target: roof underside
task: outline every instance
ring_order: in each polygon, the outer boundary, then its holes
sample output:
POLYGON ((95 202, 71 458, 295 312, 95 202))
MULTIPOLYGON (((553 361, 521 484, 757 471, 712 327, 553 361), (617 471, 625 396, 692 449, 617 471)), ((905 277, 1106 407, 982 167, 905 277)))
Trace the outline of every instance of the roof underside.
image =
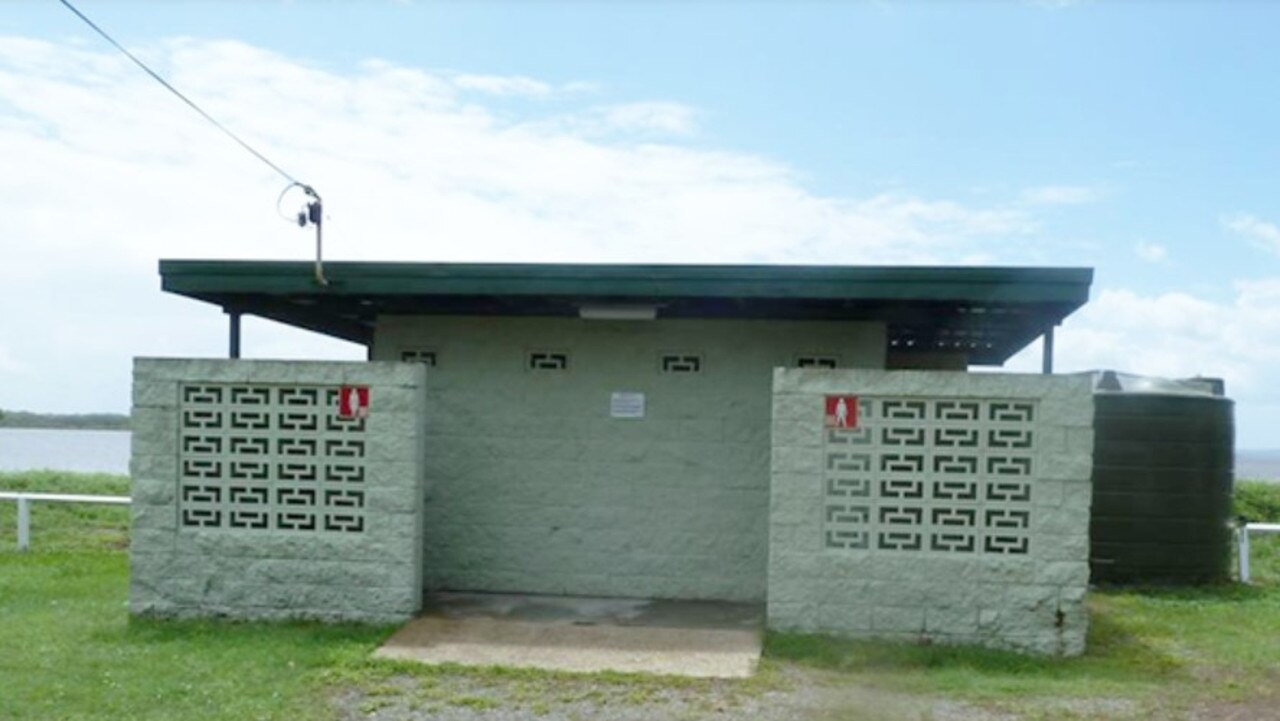
POLYGON ((966 351, 972 364, 999 365, 1086 302, 1093 270, 1082 268, 741 266, 489 264, 330 262, 323 267, 330 285, 316 283, 311 262, 165 260, 160 263, 163 290, 219 305, 226 311, 256 315, 366 345, 370 344, 378 315, 491 315, 577 317, 583 306, 653 306, 659 318, 711 318, 881 321, 888 326, 890 350, 899 352, 966 351))

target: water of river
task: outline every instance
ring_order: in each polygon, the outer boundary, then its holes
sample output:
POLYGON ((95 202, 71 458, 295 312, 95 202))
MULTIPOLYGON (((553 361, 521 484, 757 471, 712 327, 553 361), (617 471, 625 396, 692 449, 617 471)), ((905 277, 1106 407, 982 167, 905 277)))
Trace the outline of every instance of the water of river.
POLYGON ((0 471, 43 469, 121 474, 128 474, 131 434, 127 431, 0 428, 0 471))
MULTIPOLYGON (((130 433, 126 431, 97 431, 0 428, 0 471, 25 470, 44 468, 60 470, 115 473, 125 475, 128 471, 130 446, 130 433)), ((1236 457, 1236 477, 1268 480, 1280 482, 1280 450, 1240 450, 1236 457)))
POLYGON ((1235 465, 1235 477, 1241 479, 1259 479, 1280 482, 1280 450, 1241 450, 1236 452, 1235 465))

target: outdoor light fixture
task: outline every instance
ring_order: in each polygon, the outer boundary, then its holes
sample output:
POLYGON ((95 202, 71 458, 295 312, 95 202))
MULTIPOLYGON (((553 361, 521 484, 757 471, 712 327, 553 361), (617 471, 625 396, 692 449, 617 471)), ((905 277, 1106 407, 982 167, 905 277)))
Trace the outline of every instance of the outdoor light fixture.
POLYGON ((596 320, 617 320, 632 321, 655 320, 657 312, 657 307, 653 305, 587 305, 579 307, 579 315, 581 319, 596 320))

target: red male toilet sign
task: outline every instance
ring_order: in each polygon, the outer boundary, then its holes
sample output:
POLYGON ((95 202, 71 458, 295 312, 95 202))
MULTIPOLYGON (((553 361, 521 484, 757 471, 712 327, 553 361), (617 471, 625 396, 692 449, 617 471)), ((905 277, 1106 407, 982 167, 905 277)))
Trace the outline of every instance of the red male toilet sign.
POLYGON ((824 426, 830 428, 856 428, 858 423, 858 403, 857 396, 845 395, 841 396, 825 396, 824 426))
POLYGON ((338 414, 340 418, 347 419, 366 418, 369 414, 369 388, 365 386, 349 386, 345 385, 340 387, 338 414))

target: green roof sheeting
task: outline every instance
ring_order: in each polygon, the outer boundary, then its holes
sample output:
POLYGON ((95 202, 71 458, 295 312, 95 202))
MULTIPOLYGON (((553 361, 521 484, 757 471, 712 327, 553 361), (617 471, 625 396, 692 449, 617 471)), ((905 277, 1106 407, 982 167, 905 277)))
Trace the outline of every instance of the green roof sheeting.
POLYGON ((583 304, 653 305, 659 317, 764 318, 874 320, 888 324, 891 349, 902 352, 963 349, 974 364, 999 364, 1086 302, 1093 273, 1088 268, 688 265, 497 264, 332 262, 323 265, 329 286, 316 284, 312 262, 164 260, 159 265, 165 291, 214 303, 229 311, 258 315, 357 342, 369 343, 378 314, 446 314, 576 316, 583 304))

